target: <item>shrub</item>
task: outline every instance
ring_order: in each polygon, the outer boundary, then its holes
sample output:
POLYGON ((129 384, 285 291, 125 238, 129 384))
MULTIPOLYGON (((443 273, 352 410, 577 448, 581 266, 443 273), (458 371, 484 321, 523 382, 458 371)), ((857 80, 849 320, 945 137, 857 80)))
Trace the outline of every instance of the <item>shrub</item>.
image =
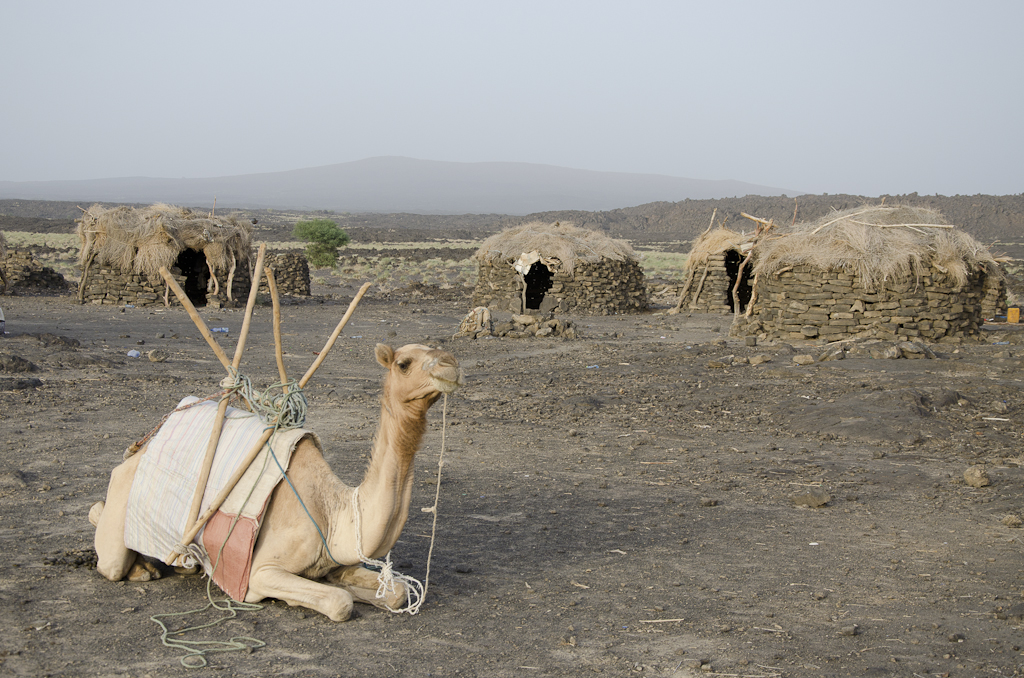
POLYGON ((339 254, 338 248, 347 244, 350 239, 346 232, 340 229, 336 222, 325 219, 312 219, 314 220, 296 222, 292 236, 299 240, 311 243, 306 247, 306 258, 314 268, 336 268, 339 254))

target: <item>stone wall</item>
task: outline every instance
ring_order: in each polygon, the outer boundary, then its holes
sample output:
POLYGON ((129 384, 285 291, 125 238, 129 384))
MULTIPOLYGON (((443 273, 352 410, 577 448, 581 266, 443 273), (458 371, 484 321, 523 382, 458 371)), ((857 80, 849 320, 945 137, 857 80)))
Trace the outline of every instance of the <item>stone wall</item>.
MULTIPOLYGON (((279 295, 310 296, 310 275, 308 262, 304 254, 293 252, 268 252, 265 256, 265 265, 274 269, 279 295)), ((260 293, 269 295, 269 289, 265 278, 262 278, 260 286, 260 293)), ((249 284, 248 275, 246 274, 245 288, 247 293, 249 284)))
MULTIPOLYGON (((162 277, 156 276, 151 278, 145 274, 125 274, 94 263, 89 269, 84 294, 83 303, 110 305, 132 305, 136 306, 165 305, 165 284, 162 277)), ((275 269, 275 277, 280 295, 310 296, 309 270, 304 254, 289 253, 267 253, 264 264, 275 269)), ((207 306, 215 308, 225 306, 244 306, 248 297, 250 284, 248 267, 242 266, 236 272, 232 282, 232 300, 228 299, 225 288, 227 280, 220 280, 220 295, 214 296, 210 288, 207 293, 207 306)), ((176 266, 169 270, 177 282, 184 287, 186 278, 176 266)), ((259 292, 269 299, 269 289, 263 276, 259 292)), ((170 305, 180 305, 172 291, 166 298, 170 305)))
MULTIPOLYGON (((540 313, 572 313, 588 315, 607 315, 639 312, 647 308, 647 292, 642 268, 635 260, 617 261, 605 259, 595 263, 578 262, 572 276, 559 270, 552 272, 552 286, 546 293, 539 309, 540 313)), ((513 268, 504 262, 481 261, 478 268, 478 280, 473 297, 472 304, 499 311, 522 312, 523 281, 513 268)))
MULTIPOLYGON (((42 266, 28 250, 22 250, 8 249, 6 258, 1 264, 8 282, 7 292, 19 290, 43 291, 66 292, 70 287, 64 276, 51 268, 42 266)), ((0 291, 3 285, 0 280, 0 291)))
POLYGON ((885 340, 916 338, 933 341, 958 343, 976 334, 987 316, 984 309, 1005 307, 1005 291, 1001 278, 976 270, 963 288, 958 288, 951 277, 933 268, 916 280, 885 283, 873 289, 866 289, 857 275, 841 271, 823 271, 801 264, 781 273, 758 280, 755 302, 750 317, 740 317, 731 330, 734 335, 786 340, 824 339, 830 341, 859 337, 872 337, 885 340))

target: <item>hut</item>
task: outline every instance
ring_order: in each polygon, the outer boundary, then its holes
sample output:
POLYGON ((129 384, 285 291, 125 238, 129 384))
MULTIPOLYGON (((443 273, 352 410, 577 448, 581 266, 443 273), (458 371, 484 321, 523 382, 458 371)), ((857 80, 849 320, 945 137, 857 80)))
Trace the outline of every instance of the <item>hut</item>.
POLYGON ((603 315, 640 312, 647 307, 647 292, 638 258, 629 243, 568 224, 532 222, 508 229, 487 239, 474 255, 478 262, 478 280, 473 297, 473 306, 517 313, 573 313, 603 315))
MULTIPOLYGON (((150 305, 176 303, 158 270, 167 267, 195 306, 232 306, 240 297, 244 301, 251 279, 253 225, 247 221, 197 213, 187 208, 156 204, 145 208, 91 206, 78 220, 78 233, 81 238, 79 299, 82 303, 150 305)), ((280 289, 289 294, 309 294, 309 272, 304 257, 288 253, 277 257, 267 254, 267 265, 275 269, 280 289)))
POLYGON ((936 210, 907 206, 869 206, 835 212, 814 222, 765 231, 753 244, 752 297, 745 312, 737 315, 732 334, 773 339, 824 339, 830 341, 867 337, 889 340, 918 338, 928 341, 957 343, 977 333, 984 319, 1005 310, 1005 286, 1000 268, 986 248, 971 236, 949 224, 936 210))
POLYGON ((754 243, 754 234, 736 232, 723 226, 713 229, 709 227, 695 242, 687 258, 686 279, 676 306, 670 313, 677 313, 684 311, 706 313, 726 313, 745 310, 752 291, 749 268, 742 265, 754 243))

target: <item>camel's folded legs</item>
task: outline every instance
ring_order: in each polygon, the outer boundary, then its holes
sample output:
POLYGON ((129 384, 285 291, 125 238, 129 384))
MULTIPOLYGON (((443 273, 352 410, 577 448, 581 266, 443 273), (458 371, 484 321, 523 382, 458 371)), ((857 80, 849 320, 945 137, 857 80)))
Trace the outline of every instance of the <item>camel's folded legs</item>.
POLYGON ((274 598, 282 600, 292 606, 302 606, 318 611, 334 621, 347 621, 351 615, 353 604, 353 596, 345 589, 313 581, 287 571, 279 566, 271 565, 255 566, 250 575, 248 592, 245 598, 245 602, 255 603, 265 598, 274 598))
POLYGON ((359 565, 355 565, 334 570, 325 577, 326 581, 339 586, 350 593, 357 602, 369 604, 384 609, 398 610, 405 605, 407 598, 406 586, 400 582, 394 582, 394 592, 388 592, 381 598, 375 597, 379 584, 378 578, 379 573, 359 565))

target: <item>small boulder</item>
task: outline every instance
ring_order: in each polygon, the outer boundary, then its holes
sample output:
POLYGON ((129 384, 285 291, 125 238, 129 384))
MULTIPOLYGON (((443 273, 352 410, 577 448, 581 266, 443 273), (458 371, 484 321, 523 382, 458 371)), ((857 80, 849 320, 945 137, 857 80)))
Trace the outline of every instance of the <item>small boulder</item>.
POLYGON ((800 354, 793 356, 792 361, 798 365, 809 365, 815 363, 815 359, 813 356, 805 354, 800 354))
POLYGON ((991 481, 989 476, 983 467, 979 466, 973 466, 964 471, 964 479, 967 485, 977 488, 985 487, 990 485, 991 481))
POLYGON ((166 362, 169 358, 169 354, 167 352, 160 349, 154 349, 147 352, 147 356, 150 361, 156 363, 166 362))

